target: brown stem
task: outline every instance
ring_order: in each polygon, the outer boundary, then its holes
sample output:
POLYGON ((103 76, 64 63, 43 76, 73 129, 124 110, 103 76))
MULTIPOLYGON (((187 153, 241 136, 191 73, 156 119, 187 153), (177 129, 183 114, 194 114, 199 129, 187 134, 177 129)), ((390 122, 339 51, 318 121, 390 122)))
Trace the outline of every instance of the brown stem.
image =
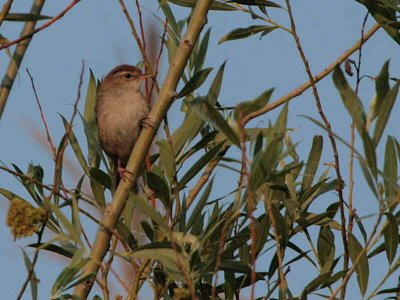
POLYGON ((28 69, 26 69, 27 72, 30 79, 33 91, 35 96, 36 102, 38 106, 41 118, 45 128, 46 136, 50 146, 50 148, 53 154, 53 160, 57 159, 56 158, 56 148, 53 143, 51 138, 50 134, 44 114, 42 108, 35 86, 33 78, 30 73, 28 69))
MULTIPOLYGON (((315 80, 310 69, 308 61, 304 53, 301 45, 300 40, 296 32, 296 27, 289 0, 286 0, 287 7, 291 25, 293 37, 295 41, 297 47, 301 58, 304 64, 307 75, 308 75, 319 114, 325 125, 328 131, 328 134, 333 152, 335 164, 334 166, 338 183, 337 186, 337 190, 339 198, 339 203, 341 223, 341 231, 342 241, 344 249, 344 262, 349 256, 349 252, 347 239, 345 210, 344 206, 343 189, 342 178, 340 170, 340 165, 339 154, 337 148, 336 141, 333 135, 330 122, 328 120, 323 110, 315 80)), ((361 40, 360 47, 362 44, 361 40)))
MULTIPOLYGON (((118 0, 121 6, 123 12, 130 26, 133 35, 136 41, 147 69, 151 74, 154 74, 153 70, 148 58, 147 54, 138 34, 132 19, 129 14, 123 0, 118 0)), ((155 78, 153 78, 153 80, 157 93, 159 90, 159 86, 155 78)))

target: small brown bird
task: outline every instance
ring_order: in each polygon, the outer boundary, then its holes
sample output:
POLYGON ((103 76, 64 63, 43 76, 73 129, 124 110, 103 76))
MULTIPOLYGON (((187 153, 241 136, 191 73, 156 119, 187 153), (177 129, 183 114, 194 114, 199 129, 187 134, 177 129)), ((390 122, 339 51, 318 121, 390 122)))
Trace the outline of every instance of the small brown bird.
POLYGON ((117 170, 120 177, 122 178, 125 171, 125 167, 131 152, 142 128, 142 125, 147 119, 150 109, 149 105, 145 97, 140 90, 141 82, 150 75, 143 74, 139 68, 129 65, 120 65, 109 72, 102 82, 101 87, 96 100, 95 110, 100 144, 103 149, 117 164, 117 170))

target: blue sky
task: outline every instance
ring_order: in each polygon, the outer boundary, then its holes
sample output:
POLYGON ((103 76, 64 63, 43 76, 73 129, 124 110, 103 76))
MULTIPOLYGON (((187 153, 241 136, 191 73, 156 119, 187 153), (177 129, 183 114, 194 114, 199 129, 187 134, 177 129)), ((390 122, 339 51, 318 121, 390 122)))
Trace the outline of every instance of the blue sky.
MULTIPOLYGON (((35 36, 27 52, 0 123, 0 136, 2 140, 0 151, 0 160, 9 166, 14 163, 24 170, 29 163, 40 164, 47 170, 45 181, 49 181, 53 167, 47 145, 38 141, 37 135, 44 132, 29 80, 25 68, 30 69, 54 140, 58 142, 63 133, 63 127, 58 112, 69 118, 76 95, 79 74, 82 59, 86 65, 83 94, 84 96, 90 67, 98 79, 116 65, 124 63, 135 64, 141 57, 117 0, 84 0, 77 5, 60 20, 35 36)), ((238 102, 254 98, 270 87, 276 88, 271 100, 275 100, 308 80, 291 35, 278 29, 261 39, 258 35, 244 40, 227 42, 218 46, 218 39, 234 28, 264 23, 252 20, 247 14, 239 12, 210 12, 207 27, 212 27, 210 44, 205 66, 217 68, 227 59, 225 74, 219 102, 230 107, 238 102)), ((298 33, 314 74, 320 72, 359 39, 361 26, 366 10, 357 1, 339 0, 311 0, 307 1, 293 1, 292 7, 295 15, 298 33)), ((2 242, 0 246, 0 276, 8 288, 3 290, 3 299, 12 299, 17 294, 26 275, 19 247, 29 244, 29 239, 13 241, 8 229, 4 224, 8 201, 0 196, 0 238, 2 242)), ((312 135, 324 134, 324 149, 323 162, 329 163, 333 161, 330 145, 324 132, 298 115, 306 115, 319 119, 312 94, 308 91, 292 101, 289 110, 289 127, 297 129, 291 136, 294 141, 299 142, 298 151, 306 160, 312 135)), ((397 78, 400 59, 398 46, 381 28, 363 48, 362 73, 373 76, 377 74, 386 59, 391 58, 391 75, 397 78)), ((343 107, 330 75, 318 84, 324 110, 336 133, 348 140, 350 132, 350 119, 343 107)), ((36 273, 41 281, 39 292, 40 299, 47 298, 52 284, 65 262, 52 256, 41 256, 36 273)), ((360 178, 355 184, 355 205, 360 216, 376 213, 378 206, 360 178)), ((16 180, 10 175, 0 171, 0 186, 21 195, 25 195, 16 180)), ((366 78, 361 84, 360 97, 367 109, 374 92, 374 83, 366 78)), ((69 1, 48 1, 41 14, 54 16, 68 5, 69 1)), ((12 40, 19 35, 21 24, 4 22, 0 33, 12 40)), ((400 123, 396 120, 399 113, 399 104, 392 111, 392 118, 385 133, 395 135, 400 131, 400 123)), ((382 254, 371 268, 370 286, 379 278, 380 265, 386 268, 386 258, 382 254)), ((179 111, 180 103, 175 103, 170 112, 172 128, 176 128, 183 116, 179 111)), ((281 24, 289 27, 286 13, 271 9, 271 18, 281 24)), ((27 12, 31 5, 23 0, 15 0, 11 12, 27 12)), ((349 150, 339 145, 343 172, 346 178, 349 150)), ((251 125, 262 125, 275 118, 279 110, 257 118, 251 125)), ((155 0, 141 0, 142 6, 161 16, 155 0)), ((171 5, 178 19, 186 16, 189 10, 171 5)), ((0 69, 3 73, 9 61, 3 50, 0 54, 0 69)), ((145 21, 154 23, 160 34, 162 27, 144 10, 145 21)), ((164 59, 161 70, 161 82, 168 62, 164 59)), ((126 1, 130 11, 134 10, 133 1, 126 1)), ((374 22, 371 16, 365 28, 370 28, 374 22)), ((74 131, 82 133, 81 126, 77 124, 74 131)), ((361 178, 361 172, 357 169, 354 177, 361 178)), ((73 152, 68 152, 67 157, 73 160, 73 152)), ((73 173, 69 178, 71 185, 75 178, 73 173)), ((350 83, 354 85, 354 78, 348 78, 350 83)), ((305 285, 299 282, 299 291, 305 285)), ((30 299, 28 290, 24 299, 30 299)), ((285 1, 276 0, 283 6, 285 1)), ((217 194, 225 193, 222 188, 217 194)), ((81 173, 77 166, 75 172, 81 173)))

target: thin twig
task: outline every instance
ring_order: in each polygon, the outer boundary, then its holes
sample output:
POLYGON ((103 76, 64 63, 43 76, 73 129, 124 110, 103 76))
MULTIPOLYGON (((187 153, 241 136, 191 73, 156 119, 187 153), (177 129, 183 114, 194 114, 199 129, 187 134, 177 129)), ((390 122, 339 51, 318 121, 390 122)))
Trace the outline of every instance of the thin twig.
MULTIPOLYGON (((342 176, 341 177, 339 154, 337 148, 335 137, 333 135, 330 122, 328 120, 323 110, 315 80, 313 76, 307 59, 302 48, 299 37, 297 35, 295 23, 293 15, 290 4, 290 0, 286 0, 286 3, 291 25, 293 37, 304 65, 305 69, 310 81, 313 93, 319 114, 325 125, 328 131, 328 134, 333 152, 335 164, 334 166, 338 183, 337 184, 337 190, 339 199, 339 203, 341 223, 341 231, 342 241, 344 249, 344 261, 349 258, 349 253, 347 237, 346 226, 346 220, 344 204, 342 176)), ((363 41, 361 41, 360 46, 362 45, 363 41)))
POLYGON ((82 0, 74 0, 63 10, 56 16, 47 22, 43 25, 34 30, 30 33, 26 34, 15 40, 0 46, 0 50, 1 50, 16 44, 26 39, 30 38, 37 33, 44 29, 48 27, 58 20, 74 6, 79 2, 82 0))
MULTIPOLYGON (((362 44, 368 41, 371 36, 380 28, 380 24, 376 23, 371 28, 364 36, 361 40, 357 41, 354 45, 347 50, 332 63, 321 72, 313 77, 314 84, 318 82, 325 77, 331 73, 338 64, 340 64, 352 54, 359 49, 362 44)), ((292 91, 280 98, 258 110, 251 113, 246 116, 243 121, 245 125, 251 120, 270 111, 296 97, 302 94, 306 90, 312 86, 312 82, 311 80, 301 85, 292 91)))
MULTIPOLYGON (((159 66, 161 57, 165 43, 165 37, 167 32, 168 22, 168 21, 167 18, 164 24, 163 32, 161 42, 160 49, 158 55, 156 59, 155 65, 155 69, 154 78, 157 79, 158 74, 159 70, 159 66)), ((151 99, 153 90, 155 86, 156 80, 153 80, 152 83, 149 96, 149 99, 151 99)))
MULTIPOLYGON (((123 12, 130 26, 133 35, 137 43, 143 59, 146 67, 148 71, 152 74, 154 74, 153 70, 150 63, 146 52, 141 41, 136 29, 133 21, 128 12, 124 2, 123 0, 118 0, 121 6, 123 12)), ((153 78, 154 85, 157 92, 159 91, 159 86, 155 78, 153 78)))
MULTIPOLYGON (((146 58, 147 56, 147 46, 143 23, 142 12, 140 7, 139 0, 137 0, 135 1, 139 19, 139 24, 141 35, 141 43, 143 48, 143 52, 146 53, 146 58)), ((149 101, 150 101, 149 92, 148 80, 145 80, 145 86, 146 96, 147 96, 149 101)), ((148 71, 148 67, 146 66, 150 64, 145 63, 145 70, 146 74, 148 71)))
POLYGON ((42 120, 43 124, 45 128, 46 136, 50 146, 50 148, 53 154, 53 160, 57 159, 56 158, 56 148, 53 143, 51 138, 50 134, 44 114, 42 108, 35 86, 34 81, 28 69, 26 67, 26 70, 31 81, 33 91, 35 96, 36 102, 38 106, 40 112, 40 116, 42 120))

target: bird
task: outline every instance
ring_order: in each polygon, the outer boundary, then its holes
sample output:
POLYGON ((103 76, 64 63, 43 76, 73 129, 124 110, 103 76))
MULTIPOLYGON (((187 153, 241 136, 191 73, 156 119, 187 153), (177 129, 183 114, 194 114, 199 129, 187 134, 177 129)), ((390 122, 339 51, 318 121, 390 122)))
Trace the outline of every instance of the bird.
POLYGON ((96 98, 95 111, 99 141, 102 148, 113 161, 118 175, 117 184, 120 178, 124 178, 125 167, 133 148, 144 125, 148 119, 150 108, 149 104, 146 98, 140 90, 141 84, 145 78, 151 77, 149 74, 143 74, 141 70, 135 66, 124 64, 113 68, 105 77, 102 82, 96 98))

